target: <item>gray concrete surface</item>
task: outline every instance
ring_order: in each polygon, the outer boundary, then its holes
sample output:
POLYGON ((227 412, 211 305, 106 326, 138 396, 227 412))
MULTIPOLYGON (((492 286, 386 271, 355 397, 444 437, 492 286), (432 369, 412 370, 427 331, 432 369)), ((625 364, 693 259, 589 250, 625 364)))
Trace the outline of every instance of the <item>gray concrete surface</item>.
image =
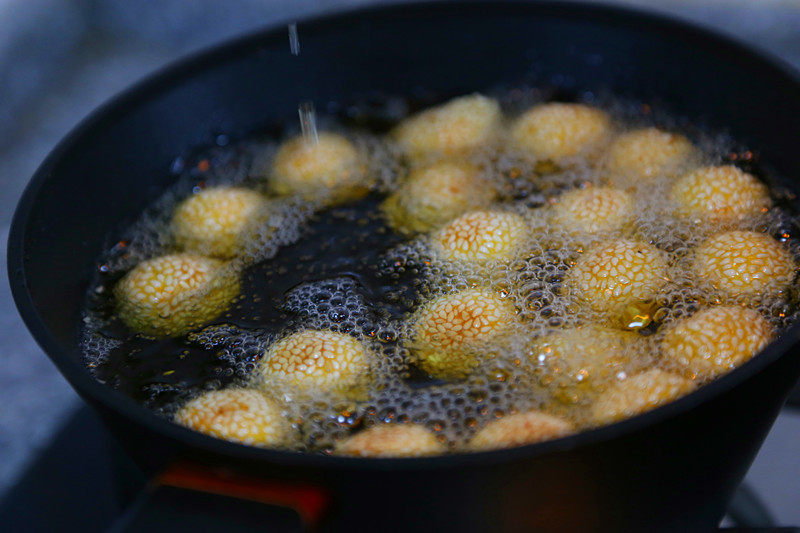
MULTIPOLYGON (((225 38, 281 20, 342 6, 375 3, 368 0, 272 0, 231 0, 227 2, 167 0, 130 2, 125 0, 0 0, 0 280, 0 448, 0 496, 80 401, 29 336, 14 310, 6 280, 5 243, 13 208, 27 180, 50 149, 78 121, 100 103, 149 72, 182 55, 225 38)), ((627 0, 621 3, 668 13, 710 26, 768 51, 800 68, 800 2, 792 0, 709 0, 696 2, 685 0, 627 0)), ((764 497, 781 524, 800 524, 800 454, 796 453, 800 437, 800 414, 782 414, 746 479, 764 497)))

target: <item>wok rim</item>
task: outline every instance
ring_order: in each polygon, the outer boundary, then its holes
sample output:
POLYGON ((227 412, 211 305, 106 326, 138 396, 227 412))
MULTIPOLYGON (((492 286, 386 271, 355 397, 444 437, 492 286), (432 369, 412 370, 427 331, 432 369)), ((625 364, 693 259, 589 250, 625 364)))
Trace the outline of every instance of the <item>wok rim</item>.
MULTIPOLYGON (((755 357, 737 368, 677 400, 622 421, 548 441, 511 448, 477 452, 461 452, 431 457, 409 458, 363 458, 307 453, 242 445, 205 435, 173 423, 91 376, 73 350, 63 350, 37 313, 27 283, 24 261, 24 246, 31 213, 39 192, 51 176, 55 166, 82 137, 99 129, 138 102, 153 97, 197 72, 211 68, 276 40, 285 41, 285 22, 276 22, 261 29, 205 48, 168 64, 112 97, 79 122, 51 151, 35 172, 21 195, 13 216, 8 237, 7 254, 8 274, 13 298, 19 313, 34 339, 84 401, 95 402, 161 436, 202 451, 242 460, 287 466, 376 471, 447 469, 473 465, 485 466, 566 451, 589 444, 597 444, 634 433, 646 427, 666 421, 708 402, 753 377, 785 355, 800 341, 800 322, 793 325, 755 357)), ((704 48, 734 54, 744 69, 765 68, 797 89, 800 97, 800 74, 784 61, 699 25, 661 14, 625 7, 574 1, 533 2, 521 0, 467 0, 468 8, 485 8, 498 12, 512 10, 525 16, 555 16, 567 19, 583 19, 598 25, 638 24, 663 33, 674 39, 688 38, 704 48)), ((296 20, 308 30, 343 24, 349 18, 367 15, 434 11, 463 8, 465 2, 445 1, 398 3, 321 11, 296 20)))

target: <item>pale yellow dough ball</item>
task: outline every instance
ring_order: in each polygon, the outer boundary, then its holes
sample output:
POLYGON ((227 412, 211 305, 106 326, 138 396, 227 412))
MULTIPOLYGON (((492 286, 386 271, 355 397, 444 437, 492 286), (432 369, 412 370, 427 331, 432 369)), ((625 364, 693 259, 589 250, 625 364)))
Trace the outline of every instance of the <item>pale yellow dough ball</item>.
POLYGON ((676 374, 657 369, 652 369, 618 382, 605 391, 592 406, 592 417, 598 423, 608 423, 620 420, 655 408, 687 394, 695 388, 695 383, 691 380, 676 374))
POLYGON ((514 213, 495 211, 474 211, 465 214, 447 224, 432 236, 432 246, 438 257, 446 261, 459 261, 479 263, 485 263, 489 261, 506 261, 512 259, 524 242, 528 231, 525 221, 521 216, 514 213))
POLYGON ((569 233, 594 235, 618 231, 633 220, 634 203, 632 197, 625 191, 610 187, 589 187, 570 191, 557 198, 552 208, 551 224, 569 233))
POLYGON ((336 454, 362 457, 383 458, 394 457, 415 457, 437 455, 446 453, 446 447, 438 440, 434 434, 422 426, 411 424, 380 424, 358 433, 338 443, 335 450, 336 454))
POLYGON ((646 128, 625 133, 616 138, 609 146, 606 161, 606 168, 613 176, 618 175, 643 179, 649 179, 659 176, 670 176, 681 170, 695 154, 695 150, 691 142, 684 136, 663 131, 656 128, 646 128))
POLYGON ((537 411, 531 411, 506 416, 491 422, 475 434, 469 443, 469 448, 476 450, 487 450, 520 446, 549 440, 565 436, 573 432, 574 428, 570 422, 562 418, 550 415, 537 411))

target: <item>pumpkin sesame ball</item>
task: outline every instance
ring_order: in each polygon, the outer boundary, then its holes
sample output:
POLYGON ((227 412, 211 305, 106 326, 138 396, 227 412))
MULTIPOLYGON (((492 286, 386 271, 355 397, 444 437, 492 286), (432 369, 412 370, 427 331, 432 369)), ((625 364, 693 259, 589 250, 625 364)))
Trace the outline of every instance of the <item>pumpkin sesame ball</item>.
POLYGON ((338 443, 335 449, 335 454, 375 458, 402 457, 415 457, 437 455, 445 453, 446 449, 443 443, 439 441, 434 434, 422 426, 413 424, 400 424, 395 423, 375 425, 348 438, 338 443))
POLYGON ((306 392, 327 391, 354 386, 369 369, 369 351, 361 342, 349 335, 328 330, 302 330, 285 337, 272 344, 267 350, 259 367, 260 376, 267 384, 279 386, 285 384, 306 392))
POLYGON ((239 388, 231 388, 208 392, 188 402, 175 415, 175 422, 196 431, 226 440, 254 446, 272 447, 286 444, 291 432, 291 427, 283 415, 279 406, 255 390, 239 388))
POLYGON ((515 255, 526 236, 527 228, 524 219, 519 215, 513 213, 494 211, 474 211, 465 214, 447 224, 432 236, 433 247, 438 257, 447 261, 461 261, 483 263, 493 260, 508 261, 515 255))
POLYGON ((652 369, 629 377, 614 384, 603 393, 593 405, 591 410, 593 419, 598 423, 602 424, 614 422, 647 411, 674 400, 692 391, 695 386, 693 381, 676 374, 657 369, 652 369))
POLYGON ((269 180, 269 188, 273 193, 282 195, 297 194, 308 199, 323 200, 327 203, 339 203, 360 198, 368 192, 368 184, 365 178, 365 168, 356 147, 346 138, 337 134, 320 132, 316 143, 299 136, 284 142, 275 155, 269 180))
POLYGON ((721 306, 708 308, 678 322, 666 332, 660 344, 660 350, 663 356, 692 373, 694 377, 703 378, 713 377, 727 372, 747 361, 767 345, 774 335, 773 327, 755 310, 737 306, 721 306))
POLYGON ((538 411, 529 411, 505 416, 488 424, 476 433, 469 443, 469 448, 476 450, 488 450, 526 445, 562 437, 574 431, 573 425, 567 420, 538 411))
POLYGON ((753 176, 731 165, 702 167, 685 175, 672 186, 670 197, 680 216, 706 222, 727 224, 740 221, 768 210, 771 204, 766 185, 753 176))
POLYGON ((597 312, 611 315, 622 313, 626 307, 650 300, 655 297, 658 291, 667 281, 667 265, 666 254, 652 245, 630 240, 619 240, 603 243, 594 247, 579 258, 567 277, 567 286, 571 292, 597 312))
POLYGON ((606 113, 598 109, 583 104, 550 103, 536 106, 524 113, 512 126, 511 140, 514 147, 538 159, 557 161, 584 153, 598 146, 608 135, 610 128, 610 121, 606 113))
POLYGON ((570 191, 557 198, 552 208, 551 224, 573 234, 589 234, 610 233, 621 229, 633 220, 633 198, 627 193, 619 189, 608 187, 588 187, 570 191))
POLYGON ((607 155, 606 168, 614 175, 651 179, 658 176, 674 174, 684 166, 694 153, 694 148, 691 142, 683 136, 663 131, 656 128, 645 128, 622 134, 613 141, 609 147, 607 155))
POLYGON ((509 301, 499 297, 489 290, 471 289, 436 298, 419 308, 411 319, 411 342, 410 347, 417 365, 432 376, 444 378, 463 377, 480 363, 479 352, 481 345, 494 339, 509 327, 515 319, 515 309, 509 301))
POLYGON ((747 231, 732 231, 713 236, 700 245, 695 251, 694 256, 693 270, 700 279, 710 283, 713 287, 725 295, 735 298, 756 299, 776 296, 790 284, 794 276, 797 265, 789 252, 777 241, 768 235, 762 233, 747 231))
POLYGON ((172 219, 172 231, 177 245, 183 249, 221 258, 231 258, 237 255, 247 238, 247 230, 255 225, 264 216, 265 200, 258 192, 242 188, 232 187, 216 187, 203 190, 189 197, 177 206, 172 219))
POLYGON ((114 289, 120 318, 133 330, 154 337, 179 336, 217 317, 226 310, 239 293, 238 277, 224 269, 225 262, 192 254, 183 253, 162 256, 142 262, 126 274, 117 284, 114 289))
POLYGON ((413 159, 459 155, 482 146, 491 141, 499 127, 501 119, 500 107, 495 100, 478 94, 474 94, 453 99, 446 103, 423 111, 406 119, 397 126, 393 132, 393 137, 405 153, 413 159))
POLYGON ((496 192, 489 183, 479 177, 477 168, 467 163, 455 162, 440 162, 412 170, 399 189, 384 202, 383 210, 391 227, 402 233, 410 234, 428 231, 443 224, 464 213, 490 204, 496 198, 496 192))

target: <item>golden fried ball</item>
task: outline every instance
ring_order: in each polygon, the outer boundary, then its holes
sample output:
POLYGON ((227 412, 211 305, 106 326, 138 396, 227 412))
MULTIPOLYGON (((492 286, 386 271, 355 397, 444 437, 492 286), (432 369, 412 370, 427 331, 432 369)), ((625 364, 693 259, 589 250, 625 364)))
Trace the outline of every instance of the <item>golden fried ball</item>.
POLYGON ((462 377, 467 374, 480 362, 478 352, 480 345, 496 338, 504 332, 515 319, 515 310, 512 304, 506 299, 501 298, 491 291, 482 289, 471 289, 436 298, 419 308, 412 318, 412 349, 417 365, 430 374, 440 378, 462 377))
POLYGON ((224 262, 188 253, 182 253, 162 256, 142 262, 125 275, 114 288, 119 316, 131 329, 146 335, 157 337, 178 336, 215 318, 226 311, 239 292, 238 277, 226 270, 224 262))
POLYGON ((755 310, 736 306, 722 306, 708 308, 680 321, 667 331, 660 344, 660 351, 667 359, 686 369, 698 378, 713 377, 731 370, 748 360, 766 346, 774 336, 774 330, 770 323, 755 310))
POLYGON ((245 243, 248 229, 253 227, 264 216, 265 200, 258 192, 236 187, 214 187, 202 191, 188 198, 178 205, 172 219, 172 231, 176 242, 182 249, 222 258, 233 258, 245 243))
POLYGON ((488 450, 526 445, 562 437, 574 431, 573 425, 567 420, 538 411, 530 411, 506 416, 491 422, 475 434, 469 443, 469 447, 474 450, 488 450))
POLYGON ((369 187, 365 177, 365 167, 355 146, 346 138, 338 134, 319 132, 317 144, 300 136, 289 140, 282 144, 275 156, 269 180, 269 187, 272 192, 278 194, 298 194, 308 199, 324 200, 328 203, 344 202, 362 197, 367 193, 369 187))
POLYGON ((676 205, 678 214, 685 217, 707 222, 725 224, 739 221, 766 211, 772 205, 766 185, 753 176, 731 165, 724 166, 709 166, 695 170, 685 175, 673 185, 670 196, 672 202, 676 205))
POLYGON ((588 187, 570 191, 557 198, 552 208, 551 224, 556 226, 570 233, 579 234, 591 234, 608 233, 620 230, 633 220, 633 198, 627 193, 619 189, 608 187, 588 187))
POLYGON ((618 240, 601 244, 593 248, 579 258, 567 277, 567 285, 578 298, 589 305, 595 311, 608 314, 618 314, 624 312, 625 308, 654 298, 659 290, 667 281, 667 262, 665 253, 653 246, 645 243, 628 240, 618 240))
POLYGON ((349 335, 328 330, 302 330, 285 337, 274 343, 267 349, 259 368, 260 376, 269 384, 279 385, 286 384, 303 391, 329 391, 354 386, 369 369, 369 351, 361 342, 349 335))
POLYGON ((336 454, 363 457, 415 457, 437 455, 447 452, 445 446, 438 440, 434 434, 422 426, 411 424, 395 424, 375 425, 338 443, 335 450, 336 454))
POLYGON ((609 147, 607 157, 607 170, 614 174, 648 179, 663 175, 670 175, 680 170, 694 154, 694 148, 691 142, 684 136, 663 131, 656 128, 646 128, 629 132, 621 135, 613 141, 609 147))
POLYGON ((390 224, 394 229, 403 233, 415 233, 428 231, 464 213, 490 204, 496 198, 496 192, 489 183, 479 177, 477 168, 466 163, 454 162, 440 162, 412 170, 401 187, 384 202, 383 209, 390 224))
POLYGON ((549 103, 536 106, 526 112, 514 123, 511 133, 511 141, 514 146, 538 159, 557 161, 585 153, 599 145, 608 135, 611 125, 606 113, 598 109, 583 104, 549 103))
POLYGON ((278 405, 255 390, 239 388, 230 388, 206 393, 188 402, 175 415, 175 422, 199 432, 223 439, 249 445, 269 447, 278 446, 286 443, 292 430, 278 405))
POLYGON ((599 423, 608 423, 620 420, 650 410, 663 404, 674 400, 692 391, 695 386, 694 381, 675 374, 657 369, 652 369, 642 373, 631 376, 614 384, 605 391, 592 406, 592 418, 599 423))
POLYGON ((461 261, 483 263, 492 260, 509 260, 515 255, 526 236, 527 228, 524 219, 519 215, 513 213, 494 211, 474 211, 465 214, 447 224, 432 236, 432 244, 437 256, 447 261, 461 261))
POLYGON ((394 130, 393 136, 404 152, 412 158, 424 158, 430 156, 448 156, 459 155, 484 145, 492 140, 500 126, 501 112, 498 103, 493 99, 477 94, 452 99, 446 103, 423 111, 401 122, 394 130))
POLYGON ((787 287, 793 279, 797 265, 789 252, 777 241, 768 235, 762 233, 747 231, 734 231, 719 234, 705 241, 695 251, 693 269, 698 277, 710 283, 722 293, 735 298, 755 298, 775 296, 787 287))

